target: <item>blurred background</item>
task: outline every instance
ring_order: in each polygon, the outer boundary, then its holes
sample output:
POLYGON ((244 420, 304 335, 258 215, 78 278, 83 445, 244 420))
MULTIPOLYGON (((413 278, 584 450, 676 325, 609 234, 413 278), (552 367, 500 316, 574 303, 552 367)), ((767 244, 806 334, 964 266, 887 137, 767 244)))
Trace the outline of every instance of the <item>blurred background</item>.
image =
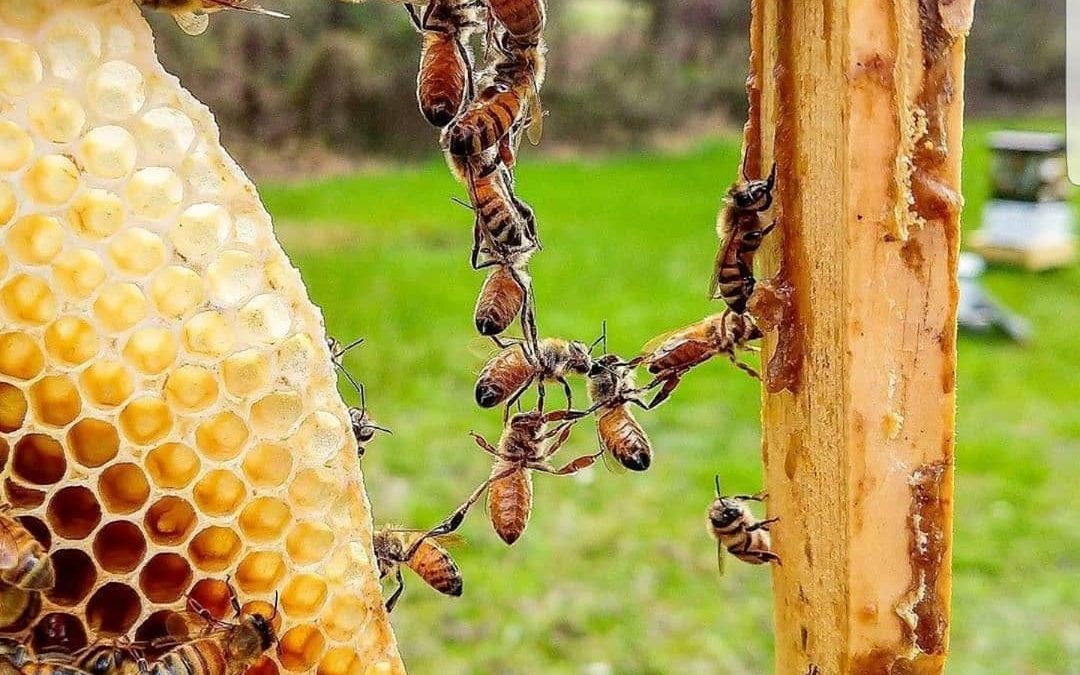
MULTIPOLYGON (((419 39, 395 3, 345 5, 311 0, 261 0, 293 19, 215 15, 207 35, 189 39, 165 17, 153 16, 163 60, 219 116, 225 143, 259 183, 283 241, 337 337, 368 339, 346 362, 367 385, 371 412, 395 433, 370 443, 364 465, 376 520, 421 527, 435 523, 487 475, 489 460, 466 435, 471 429, 496 439, 501 416, 472 404, 472 381, 483 360, 472 344, 472 307, 482 278, 467 266, 472 215, 449 200, 464 193, 449 175, 414 101, 419 39)), ((733 492, 760 488, 758 385, 720 361, 691 374, 668 405, 643 419, 657 450, 653 467, 645 475, 614 474, 599 466, 573 479, 536 478, 536 509, 527 534, 510 550, 494 537, 481 507, 464 525, 467 545, 455 552, 466 577, 464 598, 443 599, 413 577, 394 617, 403 653, 413 675, 562 673, 584 675, 707 674, 758 675, 771 669, 771 601, 768 570, 730 563, 722 579, 703 522, 717 471, 733 492)), ((518 173, 519 194, 536 209, 547 250, 533 262, 542 332, 590 341, 607 319, 612 350, 631 355, 652 335, 717 310, 703 296, 716 244, 713 226, 721 193, 736 174, 743 114, 748 4, 745 0, 550 0, 550 66, 542 98, 550 113, 541 147, 524 147, 518 173)), ((1022 266, 991 265, 976 286, 1023 323, 1026 347, 999 332, 965 333, 960 343, 953 649, 950 674, 1080 674, 1080 462, 1080 347, 1071 332, 1080 322, 1080 271, 1064 262, 1037 273, 1022 266)), ((990 137, 1001 129, 1063 130, 1065 0, 1032 3, 980 0, 968 54, 965 233, 977 230, 996 183, 990 137)), ((590 452, 596 441, 581 427, 566 452, 590 452)))

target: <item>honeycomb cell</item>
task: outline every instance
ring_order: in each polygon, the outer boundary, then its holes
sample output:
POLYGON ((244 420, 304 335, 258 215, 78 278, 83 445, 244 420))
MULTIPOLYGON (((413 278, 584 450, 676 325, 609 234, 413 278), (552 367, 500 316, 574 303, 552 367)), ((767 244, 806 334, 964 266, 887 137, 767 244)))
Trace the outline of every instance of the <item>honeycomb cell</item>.
POLYGON ((185 343, 188 350, 194 354, 215 357, 220 357, 226 353, 232 348, 234 341, 234 332, 232 327, 220 312, 214 311, 206 311, 192 317, 184 326, 185 343))
POLYGON ((147 470, 152 480, 158 487, 168 489, 181 489, 187 487, 194 479, 200 469, 201 463, 197 454, 187 446, 177 443, 168 443, 154 449, 148 454, 145 464, 147 470))
POLYGON ((271 627, 275 629, 275 633, 280 630, 282 619, 280 611, 278 611, 277 598, 274 604, 261 600, 250 601, 242 604, 239 615, 244 617, 249 616, 259 615, 265 618, 269 619, 271 627))
POLYGON ((202 607, 215 619, 224 619, 232 614, 231 594, 228 586, 224 581, 215 579, 203 579, 196 583, 189 593, 190 600, 188 604, 189 609, 196 605, 202 607))
POLYGON ((299 471, 290 485, 288 490, 291 502, 296 508, 322 511, 340 498, 345 477, 324 467, 316 467, 299 471))
POLYGON ((147 327, 135 331, 129 338, 123 352, 125 360, 141 373, 149 375, 157 375, 164 371, 175 361, 178 349, 177 341, 173 333, 163 328, 147 327))
POLYGON ((264 438, 277 439, 283 438, 299 419, 303 411, 303 401, 298 393, 286 390, 272 393, 258 400, 252 405, 250 417, 253 431, 264 438))
POLYGON ((129 175, 135 168, 138 150, 134 137, 124 128, 112 125, 92 128, 84 137, 79 146, 79 157, 83 166, 88 173, 99 178, 108 179, 118 179, 129 175))
POLYGON ((87 362, 97 354, 100 348, 98 336, 94 328, 84 319, 74 316, 61 316, 45 330, 45 347, 51 357, 69 366, 76 366, 87 362))
POLYGON ((296 619, 305 619, 315 616, 326 602, 328 591, 326 582, 317 576, 310 574, 302 574, 294 577, 289 581, 281 594, 280 602, 283 610, 290 617, 296 619))
POLYGON ((173 546, 183 543, 190 535, 197 523, 197 516, 189 503, 179 497, 167 496, 160 499, 149 508, 144 518, 146 532, 150 539, 160 545, 173 546))
POLYGON ((215 204, 202 203, 191 206, 181 214, 178 226, 171 231, 169 236, 178 253, 186 259, 199 260, 216 251, 227 241, 231 230, 231 218, 225 209, 215 204))
POLYGON ((141 321, 147 316, 148 306, 146 299, 139 287, 133 283, 110 284, 103 287, 93 307, 95 316, 100 326, 107 331, 116 332, 122 332, 128 330, 141 321))
POLYGON ((317 675, 363 675, 364 668, 363 663, 354 649, 346 647, 338 647, 330 650, 325 654, 319 663, 317 675))
POLYGON ((257 259, 247 251, 228 250, 221 253, 207 268, 207 278, 212 298, 223 306, 234 306, 264 288, 262 269, 257 259))
POLYGON ((176 163, 186 155, 195 138, 195 128, 189 117, 182 112, 173 108, 162 107, 150 110, 140 118, 136 126, 136 132, 141 146, 147 158, 147 162, 164 165, 176 163))
POLYGON ((44 366, 44 356, 34 339, 22 332, 9 332, 0 334, 0 374, 22 380, 32 379, 40 373, 44 366))
POLYGON ((137 445, 149 445, 161 440, 171 431, 173 423, 173 415, 168 405, 160 399, 151 397, 141 397, 127 404, 119 416, 120 427, 126 438, 137 445))
POLYGON ((148 167, 135 172, 129 181, 127 187, 128 204, 134 214, 143 218, 154 219, 162 218, 176 211, 183 199, 183 187, 178 177, 171 169, 164 167, 148 167))
POLYGON ((127 521, 113 521, 104 526, 96 535, 93 544, 94 557, 104 570, 119 574, 124 574, 132 571, 138 567, 146 553, 147 545, 142 533, 136 525, 127 521))
POLYGON ((246 594, 259 594, 272 592, 279 587, 283 580, 287 571, 286 565, 280 554, 273 551, 256 551, 248 554, 240 563, 237 569, 235 579, 241 591, 246 594))
POLYGON ((47 323, 55 317, 57 310, 57 301, 47 283, 38 277, 25 274, 20 274, 11 278, 0 290, 3 305, 9 317, 16 322, 36 326, 47 323))
POLYGON ((266 355, 256 349, 249 349, 232 354, 223 361, 223 373, 226 390, 235 397, 244 397, 265 387, 270 382, 270 365, 266 355))
POLYGON ((225 181, 220 170, 221 159, 215 156, 204 148, 200 148, 188 154, 181 166, 181 171, 193 190, 204 195, 215 196, 220 195, 224 190, 225 181))
POLYGON ((74 201, 68 212, 68 222, 74 231, 81 236, 90 239, 102 239, 110 236, 120 230, 125 220, 125 212, 123 204, 119 196, 107 190, 96 188, 91 188, 80 194, 74 201))
POLYGON ((36 418, 44 425, 60 427, 66 426, 76 419, 82 409, 81 400, 75 385, 70 379, 63 375, 45 376, 33 384, 30 390, 31 399, 36 418))
POLYGON ((88 641, 85 628, 79 618, 68 613, 52 612, 40 618, 31 636, 30 645, 36 654, 44 654, 60 652, 67 653, 74 653, 83 649, 88 645, 88 641))
POLYGON ((4 486, 6 497, 6 501, 13 506, 17 508, 30 509, 39 507, 44 503, 45 495, 43 491, 26 487, 17 483, 8 477, 4 482, 4 486))
POLYGON ((2 470, 6 467, 10 452, 10 447, 5 439, 0 436, 0 470, 2 470))
POLYGON ((5 22, 29 32, 35 31, 44 18, 46 7, 44 0, 0 0, 0 16, 5 22))
MULTIPOLYGON (((6 182, 0 182, 0 227, 7 225, 13 218, 18 209, 18 203, 14 192, 10 185, 6 182)), ((0 265, 0 277, 6 270, 6 258, 4 263, 0 265)))
POLYGON ((253 500, 245 506, 239 517, 239 527, 249 541, 255 543, 266 543, 276 540, 281 537, 291 520, 291 512, 287 504, 278 499, 270 497, 260 497, 253 500))
POLYGON ((101 116, 110 120, 121 120, 131 117, 141 109, 145 102, 145 85, 142 75, 136 67, 123 61, 115 60, 104 63, 89 76, 87 84, 87 92, 90 103, 101 116))
POLYGON ((214 470, 206 474, 195 486, 193 495, 197 506, 202 513, 211 516, 223 516, 234 512, 243 501, 246 495, 246 489, 243 483, 228 470, 214 470))
POLYGON ((286 540, 286 549, 290 558, 298 567, 313 564, 324 559, 330 551, 335 542, 335 537, 330 527, 322 522, 300 522, 295 525, 289 533, 286 540))
POLYGON ((97 569, 94 562, 86 552, 76 549, 62 549, 52 553, 50 557, 56 572, 56 583, 46 594, 49 600, 57 605, 65 607, 75 606, 81 602, 88 596, 97 580, 97 569))
POLYGON ((90 296, 104 281, 106 277, 106 272, 100 257, 93 251, 86 249, 74 249, 60 254, 54 262, 53 275, 61 291, 76 299, 84 299, 90 296))
POLYGON ((47 508, 47 521, 55 534, 70 541, 76 541, 84 539, 97 527, 101 520, 101 508, 92 492, 84 486, 70 486, 62 489, 53 496, 47 508))
POLYGON ((213 526, 200 531, 188 545, 188 559, 199 569, 205 572, 222 572, 232 565, 242 549, 242 545, 238 537, 230 528, 213 526))
POLYGON ((85 615, 91 631, 99 635, 119 636, 126 634, 134 625, 142 611, 140 600, 135 590, 120 582, 110 582, 100 588, 95 592, 86 606, 85 615))
POLYGON ((17 519, 28 532, 40 543, 47 549, 51 548, 52 544, 52 533, 44 522, 33 516, 19 516, 17 519))
POLYGON ((203 422, 196 429, 196 444, 198 448, 207 458, 222 461, 232 459, 238 455, 249 438, 249 431, 243 419, 232 412, 222 412, 203 422))
POLYGON ((167 318, 180 318, 192 312, 205 300, 205 290, 202 278, 194 272, 184 267, 173 266, 165 269, 155 277, 150 287, 151 298, 158 312, 167 318))
POLYGON ((22 427, 25 420, 28 408, 27 402, 20 389, 11 384, 0 382, 0 432, 10 433, 16 431, 22 427))
POLYGON ((248 669, 245 675, 279 675, 279 670, 276 663, 268 656, 264 655, 258 658, 248 669))
POLYGON ((277 341, 285 337, 290 329, 292 320, 288 304, 282 297, 270 294, 258 295, 248 302, 239 312, 238 324, 241 329, 252 341, 257 342, 269 343, 277 341))
MULTIPOLYGON (((134 642, 148 645, 159 642, 164 638, 170 637, 169 625, 170 619, 175 613, 174 610, 159 610, 153 613, 142 622, 136 630, 134 638, 134 642)), ((148 658, 153 658, 155 654, 147 653, 148 658)))
POLYGON ((83 23, 65 22, 51 28, 45 38, 44 57, 51 73, 61 79, 73 79, 82 75, 97 63, 101 56, 101 35, 93 23, 83 23))
POLYGON ((120 463, 108 467, 101 475, 98 482, 98 493, 108 511, 115 514, 128 514, 138 510, 147 501, 149 494, 149 486, 145 476, 140 468, 136 464, 130 463, 120 463))
POLYGON ((164 243, 158 235, 141 228, 130 228, 117 235, 109 245, 109 255, 117 269, 128 274, 143 277, 164 263, 166 254, 164 243))
POLYGON ((261 443, 253 448, 245 457, 242 466, 245 475, 254 487, 270 488, 282 485, 290 474, 292 466, 292 458, 291 453, 285 446, 268 443, 261 443))
POLYGON ((30 136, 13 122, 4 120, 0 122, 0 171, 9 172, 15 171, 26 164, 33 152, 33 142, 30 136))
POLYGON ((146 600, 152 603, 160 604, 171 603, 180 599, 191 584, 193 579, 193 572, 185 559, 180 555, 173 553, 161 553, 151 558, 140 572, 139 581, 139 586, 146 600))
POLYGON ((72 456, 77 463, 88 468, 97 468, 111 461, 118 453, 120 440, 117 430, 108 422, 91 418, 84 418, 71 427, 67 435, 68 448, 72 456))
POLYGON ((13 451, 12 466, 13 473, 20 479, 37 486, 46 486, 56 484, 63 478, 66 471, 66 462, 62 446, 54 438, 41 434, 29 434, 22 437, 16 444, 13 451))
POLYGON ((31 128, 41 137, 55 144, 67 144, 78 138, 86 123, 86 114, 79 101, 59 88, 49 88, 38 98, 29 105, 27 112, 31 128))
POLYGON ((306 671, 315 667, 325 650, 325 638, 318 628, 308 625, 300 625, 292 628, 280 637, 277 650, 279 661, 285 669, 294 672, 306 671))
POLYGON ((349 640, 359 633, 370 619, 370 609, 361 597, 349 594, 332 597, 323 614, 320 625, 326 632, 330 639, 342 642, 349 640))
POLYGON ((169 375, 164 386, 165 400, 175 408, 185 412, 197 412, 205 409, 214 403, 218 396, 218 389, 217 378, 214 373, 203 367, 192 365, 184 365, 174 369, 169 375))
POLYGON ((60 251, 63 245, 63 229, 58 218, 37 214, 24 217, 15 222, 9 231, 6 242, 6 248, 15 259, 30 265, 42 265, 51 262, 60 251))
POLYGON ((325 461, 341 449, 346 442, 345 428, 339 418, 325 411, 318 411, 306 417, 297 435, 301 451, 305 457, 315 461, 325 461))
POLYGON ((79 185, 79 172, 74 162, 64 155, 51 154, 43 156, 31 165, 23 179, 23 184, 31 199, 39 203, 53 206, 63 204, 70 200, 79 185))
POLYGON ((98 360, 89 366, 80 377, 80 387, 87 401, 97 406, 106 408, 119 406, 126 401, 132 395, 134 387, 134 380, 130 371, 123 363, 110 360, 98 360))
POLYGON ((21 96, 42 80, 43 70, 41 60, 33 48, 23 42, 13 39, 5 38, 0 40, 0 72, 3 76, 0 80, 0 91, 11 96, 21 96))

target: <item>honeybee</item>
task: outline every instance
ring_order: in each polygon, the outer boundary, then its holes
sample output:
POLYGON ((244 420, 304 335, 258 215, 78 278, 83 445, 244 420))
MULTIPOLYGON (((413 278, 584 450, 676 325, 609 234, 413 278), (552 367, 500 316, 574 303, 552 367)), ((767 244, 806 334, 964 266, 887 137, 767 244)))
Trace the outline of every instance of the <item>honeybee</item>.
POLYGON ((495 459, 490 475, 442 524, 430 531, 431 535, 444 535, 458 529, 471 507, 487 492, 487 507, 494 530, 507 545, 515 543, 526 529, 532 510, 532 470, 555 475, 571 475, 594 464, 603 451, 579 457, 561 467, 552 466, 549 459, 567 442, 574 424, 589 413, 583 411, 561 410, 547 413, 532 411, 515 414, 505 426, 497 447, 493 446, 483 437, 475 433, 470 434, 479 447, 492 455, 495 459), (548 423, 559 422, 553 429, 548 430, 548 423))
POLYGON ((229 9, 256 13, 278 18, 290 18, 287 14, 263 8, 246 0, 136 0, 137 4, 153 9, 169 12, 179 27, 186 33, 193 36, 200 35, 205 32, 209 24, 209 14, 219 11, 229 9))
POLYGON ((517 39, 524 41, 536 40, 543 31, 546 23, 546 4, 544 0, 487 0, 491 13, 506 30, 517 39))
POLYGON ((0 581, 22 589, 33 591, 44 591, 52 588, 55 582, 55 571, 45 547, 17 520, 9 515, 10 506, 0 506, 0 581))
POLYGON ((526 257, 516 265, 497 264, 491 268, 479 294, 474 312, 474 321, 477 331, 484 336, 494 336, 503 333, 521 313, 526 304, 529 286, 529 280, 526 266, 528 258, 526 257))
POLYGON ((566 378, 569 374, 587 375, 591 370, 593 361, 590 355, 590 347, 579 341, 571 341, 555 338, 545 338, 537 343, 535 351, 527 350, 525 343, 508 344, 485 364, 478 377, 474 393, 477 404, 484 408, 490 408, 506 402, 507 409, 523 394, 534 381, 538 384, 538 409, 543 410, 545 395, 544 382, 556 381, 562 384, 567 398, 567 408, 572 407, 572 390, 566 378))
POLYGON ((755 286, 753 266, 754 256, 761 244, 764 237, 775 228, 776 222, 761 228, 760 213, 771 207, 776 175, 775 164, 767 180, 748 180, 733 186, 729 191, 726 205, 718 221, 717 230, 722 243, 716 257, 710 288, 710 298, 723 300, 736 315, 744 313, 755 286))
POLYGON ((265 617, 260 613, 243 614, 234 589, 229 585, 230 599, 238 620, 231 622, 217 619, 193 600, 189 600, 195 611, 178 613, 169 617, 168 626, 170 636, 181 643, 147 666, 139 665, 144 675, 241 675, 277 641, 273 622, 276 616, 265 617), (190 635, 198 636, 191 640, 190 635))
POLYGON ((651 464, 652 448, 650 440, 630 408, 631 403, 647 409, 646 404, 638 396, 639 391, 636 387, 633 368, 622 361, 617 355, 607 354, 594 361, 588 375, 588 392, 592 407, 588 410, 596 415, 597 434, 601 447, 623 466, 634 471, 646 471, 651 464))
POLYGON ((780 557, 772 552, 769 526, 780 519, 774 518, 757 521, 745 502, 765 500, 762 494, 750 495, 722 496, 719 477, 715 477, 716 497, 708 512, 708 523, 709 531, 718 543, 718 563, 721 574, 724 570, 725 550, 744 562, 757 565, 773 562, 780 563, 780 557))
POLYGON ((76 653, 72 657, 77 668, 88 675, 140 675, 140 654, 129 644, 113 644, 100 644, 92 645, 76 653))
POLYGON ((510 144, 506 137, 518 126, 524 126, 531 143, 539 143, 543 129, 543 112, 539 93, 546 74, 545 46, 543 42, 524 46, 505 34, 498 42, 499 46, 492 76, 475 100, 447 130, 444 142, 454 156, 473 156, 506 142, 502 150, 508 165, 513 165, 513 151, 506 151, 510 144))
POLYGON ((12 640, 2 639, 0 643, 0 675, 90 675, 76 664, 73 656, 68 654, 61 654, 35 655, 25 644, 12 640))
POLYGON ((0 632, 17 632, 29 627, 30 623, 37 617, 41 609, 41 592, 27 590, 6 584, 0 582, 0 632))
POLYGON ((372 440, 377 432, 393 433, 390 430, 376 424, 367 413, 365 387, 344 367, 343 360, 345 355, 350 351, 363 343, 365 338, 359 338, 347 344, 343 344, 334 337, 328 337, 327 342, 333 364, 346 378, 356 391, 361 401, 360 407, 349 407, 348 412, 352 431, 358 445, 358 454, 362 458, 365 451, 365 445, 372 440))
POLYGON ((448 596, 459 597, 463 591, 463 578, 459 568, 449 553, 439 541, 448 539, 446 535, 435 535, 418 531, 386 527, 376 531, 372 537, 381 580, 394 574, 397 586, 386 602, 387 612, 393 611, 404 590, 404 580, 401 569, 402 565, 407 566, 436 591, 448 596))
POLYGON ((720 354, 726 354, 732 363, 755 378, 759 377, 758 373, 750 366, 738 360, 737 349, 749 349, 746 344, 763 336, 749 315, 728 312, 712 315, 696 323, 656 338, 646 346, 644 354, 631 361, 629 365, 644 364, 655 377, 644 389, 649 390, 662 385, 661 389, 647 405, 651 409, 664 402, 672 393, 686 373, 694 367, 720 354))
POLYGON ((472 60, 465 43, 471 30, 479 26, 476 3, 457 0, 430 0, 421 17, 413 4, 407 4, 406 8, 415 26, 424 35, 417 84, 417 97, 422 114, 434 127, 443 128, 457 115, 464 101, 474 97, 473 86, 472 60))
POLYGON ((508 168, 497 158, 497 150, 479 157, 462 160, 451 156, 450 161, 456 172, 463 176, 475 214, 471 263, 473 269, 480 269, 496 261, 505 261, 542 248, 537 231, 535 216, 531 208, 515 195, 513 189, 513 177, 508 168), (484 261, 480 256, 487 256, 484 261))

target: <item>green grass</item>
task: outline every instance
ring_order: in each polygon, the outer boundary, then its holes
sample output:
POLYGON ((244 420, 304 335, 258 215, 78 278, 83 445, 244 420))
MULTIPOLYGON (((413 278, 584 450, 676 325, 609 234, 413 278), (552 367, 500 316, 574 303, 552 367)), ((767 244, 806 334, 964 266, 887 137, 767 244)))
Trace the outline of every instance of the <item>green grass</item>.
MULTIPOLYGON (((758 386, 719 360, 690 375, 671 403, 645 419, 656 448, 654 467, 645 475, 613 474, 598 467, 574 479, 537 478, 535 511, 526 536, 511 549, 496 540, 481 508, 462 528, 469 544, 456 552, 466 577, 466 596, 456 601, 438 596, 413 577, 394 624, 413 675, 463 673, 762 673, 771 670, 771 603, 767 570, 732 564, 723 580, 716 575, 714 546, 703 529, 713 473, 721 472, 732 489, 751 491, 760 487, 758 386)), ((447 198, 461 193, 440 162, 421 167, 263 191, 332 333, 344 339, 363 334, 369 341, 347 361, 368 385, 369 406, 396 433, 370 444, 365 470, 377 520, 424 526, 436 522, 488 473, 488 459, 466 436, 472 429, 496 439, 500 415, 474 407, 471 382, 481 361, 470 348, 472 307, 481 278, 467 267, 471 216, 447 198)), ((1041 274, 994 269, 985 282, 999 298, 1031 318, 1038 335, 1027 350, 998 340, 962 338, 960 360, 952 674, 1076 673, 1080 657, 1080 527, 1080 433, 1077 328, 1080 324, 1080 269, 1041 274)), ((631 354, 651 335, 716 310, 702 295, 715 244, 712 226, 723 185, 734 174, 739 151, 734 140, 721 140, 686 155, 618 157, 596 162, 525 163, 519 170, 519 192, 536 208, 547 250, 533 264, 543 333, 591 340, 606 318, 613 350, 631 354)), ((968 226, 976 223, 987 188, 987 153, 983 149, 989 125, 970 127, 965 178, 968 226)), ((583 428, 571 439, 569 452, 593 449, 593 436, 583 428)))

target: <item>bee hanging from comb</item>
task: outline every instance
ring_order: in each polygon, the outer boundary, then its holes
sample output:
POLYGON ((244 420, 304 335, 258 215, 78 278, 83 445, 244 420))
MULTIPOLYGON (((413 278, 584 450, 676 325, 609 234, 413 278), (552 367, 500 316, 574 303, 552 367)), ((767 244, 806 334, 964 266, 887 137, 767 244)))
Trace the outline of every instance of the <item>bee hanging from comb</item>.
POLYGON ((743 562, 756 565, 774 562, 780 565, 780 558, 771 549, 771 540, 768 528, 780 518, 773 518, 757 521, 747 505, 748 501, 764 501, 764 494, 752 495, 722 496, 719 475, 715 479, 716 496, 708 512, 708 523, 709 531, 718 543, 718 565, 722 575, 724 570, 725 550, 743 562))
POLYGON ((290 18, 287 14, 263 8, 257 4, 250 3, 245 0, 136 0, 137 4, 151 9, 163 11, 170 13, 177 25, 186 33, 195 37, 205 32, 209 24, 209 14, 215 12, 223 10, 235 10, 261 14, 278 18, 290 18))
POLYGON ((456 540, 452 535, 389 527, 383 527, 373 534, 373 544, 381 580, 394 575, 397 586, 385 604, 387 612, 392 612, 405 589, 401 566, 407 566, 431 587, 446 596, 461 597, 463 590, 463 578, 459 568, 444 545, 456 540))
POLYGON ((776 177, 776 164, 766 180, 746 180, 731 187, 728 193, 727 202, 717 222, 717 233, 721 240, 710 285, 709 296, 713 299, 722 299, 735 314, 743 314, 756 284, 753 268, 754 257, 763 240, 776 226, 775 222, 763 227, 760 214, 771 207, 776 177))

